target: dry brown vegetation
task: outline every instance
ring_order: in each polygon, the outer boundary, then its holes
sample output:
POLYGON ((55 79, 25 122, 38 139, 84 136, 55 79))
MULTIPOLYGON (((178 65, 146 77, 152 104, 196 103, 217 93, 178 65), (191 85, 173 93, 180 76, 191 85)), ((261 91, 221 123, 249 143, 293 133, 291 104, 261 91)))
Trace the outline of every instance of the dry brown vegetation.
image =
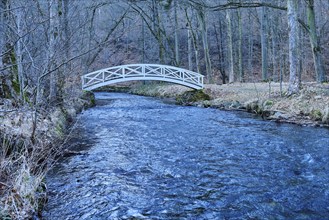
POLYGON ((28 140, 6 135, 2 135, 0 138, 2 147, 0 149, 0 175, 1 179, 0 186, 0 195, 1 199, 0 214, 0 218, 5 219, 27 219, 38 215, 38 211, 43 205, 46 200, 46 196, 44 179, 45 175, 45 168, 49 167, 51 154, 48 153, 52 151, 52 145, 46 145, 38 140, 37 142, 33 143, 28 140))
POLYGON ((44 178, 47 170, 51 167, 55 160, 56 155, 60 154, 61 146, 59 143, 60 137, 63 133, 65 128, 65 117, 57 110, 50 112, 49 116, 41 115, 37 121, 37 132, 32 137, 33 125, 33 118, 34 112, 30 110, 26 110, 23 112, 13 111, 2 115, 0 118, 0 183, 0 219, 28 219, 38 215, 46 200, 46 186, 44 178))
MULTIPOLYGON (((318 125, 329 126, 329 84, 307 83, 303 84, 300 93, 292 96, 286 96, 287 84, 283 84, 281 89, 279 83, 271 83, 238 83, 221 85, 209 84, 205 85, 204 92, 211 97, 211 101, 201 101, 194 103, 189 103, 195 105, 209 107, 209 106, 223 109, 232 110, 243 109, 261 115, 265 118, 278 121, 282 121, 301 124, 318 125)), ((191 89, 178 85, 156 84, 148 84, 141 86, 139 85, 132 89, 132 92, 137 94, 162 97, 175 97, 191 89)))
POLYGON ((17 106, 9 99, 0 99, 0 219, 32 219, 40 214, 43 206, 47 199, 45 176, 47 172, 52 166, 58 156, 64 153, 63 148, 63 144, 68 137, 66 133, 68 122, 73 120, 78 112, 84 107, 91 106, 93 96, 89 93, 83 93, 80 88, 72 85, 66 87, 66 91, 65 104, 58 107, 38 108, 40 109, 26 107, 24 108, 17 106))

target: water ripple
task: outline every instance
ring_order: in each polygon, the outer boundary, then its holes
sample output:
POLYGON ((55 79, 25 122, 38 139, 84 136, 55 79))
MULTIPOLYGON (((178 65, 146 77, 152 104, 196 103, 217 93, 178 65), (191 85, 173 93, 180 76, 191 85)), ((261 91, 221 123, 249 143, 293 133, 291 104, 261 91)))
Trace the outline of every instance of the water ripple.
POLYGON ((63 158, 47 177, 49 192, 49 202, 44 213, 44 219, 329 219, 329 133, 327 129, 300 127, 292 125, 283 125, 251 118, 249 114, 219 111, 214 109, 207 109, 169 105, 155 99, 124 94, 98 93, 97 98, 100 104, 80 115, 79 125, 70 144, 75 151, 81 150, 80 154, 63 158))

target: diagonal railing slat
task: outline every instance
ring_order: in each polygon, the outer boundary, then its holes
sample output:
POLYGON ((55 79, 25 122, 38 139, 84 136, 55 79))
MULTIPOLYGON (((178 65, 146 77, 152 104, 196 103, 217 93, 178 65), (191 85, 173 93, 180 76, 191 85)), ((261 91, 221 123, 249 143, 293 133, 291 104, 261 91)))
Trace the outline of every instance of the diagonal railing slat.
POLYGON ((150 80, 164 81, 178 84, 186 86, 195 89, 203 89, 203 75, 192 71, 181 68, 166 65, 154 64, 131 64, 127 65, 116 66, 99 70, 86 74, 82 76, 82 90, 92 90, 103 86, 127 81, 150 80))

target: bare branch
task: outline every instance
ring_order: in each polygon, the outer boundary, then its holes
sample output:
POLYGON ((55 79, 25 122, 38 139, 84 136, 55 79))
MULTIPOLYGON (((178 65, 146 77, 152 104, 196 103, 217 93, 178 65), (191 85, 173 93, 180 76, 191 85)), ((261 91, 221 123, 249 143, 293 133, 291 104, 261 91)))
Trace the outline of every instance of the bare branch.
POLYGON ((288 10, 286 9, 288 8, 277 5, 274 5, 270 3, 258 2, 230 2, 225 4, 217 5, 214 6, 208 5, 202 2, 202 3, 195 0, 189 0, 189 2, 200 7, 200 6, 208 9, 213 11, 217 11, 230 9, 247 8, 267 7, 281 10, 288 10))

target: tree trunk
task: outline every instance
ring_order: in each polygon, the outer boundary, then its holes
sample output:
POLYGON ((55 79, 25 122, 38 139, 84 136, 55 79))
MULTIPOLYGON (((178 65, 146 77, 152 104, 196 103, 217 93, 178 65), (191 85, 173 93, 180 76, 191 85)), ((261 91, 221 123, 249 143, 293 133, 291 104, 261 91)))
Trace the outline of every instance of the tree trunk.
POLYGON ((194 35, 193 40, 193 44, 195 52, 195 60, 198 74, 199 73, 201 73, 201 70, 199 58, 199 44, 198 46, 199 38, 199 34, 197 30, 196 29, 196 33, 195 34, 192 30, 193 37, 194 35))
POLYGON ((240 82, 244 82, 244 77, 243 60, 243 51, 242 40, 243 36, 242 29, 242 20, 241 11, 242 10, 238 9, 238 28, 239 32, 238 45, 238 57, 239 75, 239 80, 240 82))
POLYGON ((253 26, 254 28, 253 22, 250 15, 249 16, 249 23, 251 26, 249 29, 249 40, 248 38, 249 47, 248 64, 248 69, 249 69, 248 71, 251 77, 252 75, 253 77, 253 48, 254 44, 253 40, 254 42, 253 33, 253 26))
MULTIPOLYGON (((6 28, 5 15, 5 11, 7 3, 6 0, 0 0, 0 69, 4 69, 4 65, 3 58, 5 53, 6 43, 6 28)), ((6 97, 6 83, 4 71, 0 71, 0 97, 6 97)))
POLYGON ((283 93, 282 89, 283 85, 282 86, 283 82, 283 75, 284 67, 283 69, 284 63, 284 56, 280 56, 279 61, 280 65, 279 76, 278 75, 280 86, 280 97, 282 97, 283 93))
POLYGON ((317 33, 317 29, 315 16, 314 7, 314 0, 308 0, 307 3, 307 16, 308 28, 312 50, 313 57, 316 75, 316 78, 318 82, 325 82, 326 80, 322 59, 322 50, 320 45, 319 44, 319 39, 317 33))
POLYGON ((176 66, 179 66, 180 65, 179 48, 178 30, 178 20, 177 9, 178 5, 177 7, 177 1, 179 0, 174 0, 174 8, 175 30, 174 34, 175 40, 175 60, 176 66))
POLYGON ((298 27, 297 8, 298 0, 288 0, 287 3, 288 15, 288 19, 289 41, 289 60, 290 64, 289 75, 289 80, 288 95, 290 95, 298 93, 300 88, 300 84, 298 78, 298 27))
POLYGON ((17 71, 19 84, 20 90, 19 89, 20 94, 20 98, 23 103, 25 102, 24 97, 25 82, 25 78, 23 66, 23 33, 22 28, 23 12, 21 8, 19 9, 17 9, 16 16, 16 20, 17 30, 18 40, 16 41, 15 50, 16 57, 17 71))
POLYGON ((159 12, 158 3, 154 0, 152 1, 153 5, 152 4, 153 12, 153 26, 157 37, 156 37, 158 41, 159 58, 159 62, 163 64, 164 62, 165 49, 163 43, 163 37, 161 32, 160 21, 160 16, 159 12))
POLYGON ((232 28, 231 13, 229 9, 226 13, 227 24, 228 28, 227 27, 228 35, 228 51, 229 69, 229 83, 233 83, 235 81, 234 72, 234 67, 233 50, 233 39, 232 28))
MULTIPOLYGON (((65 60, 69 59, 70 55, 70 45, 69 21, 69 16, 68 18, 69 10, 69 1, 71 0, 62 0, 62 9, 63 13, 62 20, 63 32, 62 39, 64 43, 65 58, 63 59, 65 60)), ((70 71, 70 67, 69 62, 66 66, 65 64, 65 68, 68 68, 70 71)))
POLYGON ((145 63, 145 59, 146 45, 145 46, 146 42, 145 39, 146 37, 145 32, 145 28, 144 19, 141 20, 142 22, 141 26, 142 24, 142 63, 145 63))
POLYGON ((60 62, 65 64, 63 66, 58 73, 58 81, 57 79, 58 86, 57 90, 57 95, 61 100, 62 98, 62 94, 64 93, 65 77, 69 75, 70 71, 70 63, 65 63, 66 62, 69 58, 70 48, 69 27, 69 22, 68 17, 69 9, 68 5, 70 0, 59 0, 60 7, 58 10, 60 25, 59 23, 59 28, 61 31, 60 38, 60 42, 62 42, 63 46, 60 50, 64 51, 64 55, 60 57, 61 61, 60 62))
POLYGON ((191 70, 193 70, 192 59, 192 39, 190 27, 189 26, 187 31, 188 49, 188 66, 189 70, 193 71, 191 70))
POLYGON ((268 17, 267 19, 268 13, 267 7, 262 7, 261 14, 261 47, 262 65, 262 80, 264 81, 268 79, 268 17))
POLYGON ((224 65, 223 54, 223 45, 222 24, 220 20, 219 22, 219 32, 218 34, 217 29, 215 25, 214 24, 215 35, 217 47, 218 53, 219 67, 218 67, 221 74, 222 79, 222 83, 225 84, 226 84, 226 78, 225 69, 223 63, 224 65))
POLYGON ((227 82, 227 77, 228 79, 225 68, 225 64, 224 47, 224 40, 223 25, 221 21, 220 24, 220 37, 221 35, 220 40, 220 65, 223 84, 226 84, 227 82))
POLYGON ((188 11, 189 10, 185 9, 185 15, 188 23, 188 27, 190 31, 191 36, 195 54, 195 60, 196 64, 197 72, 200 73, 199 54, 198 39, 198 33, 196 33, 193 31, 191 18, 189 16, 188 11))
POLYGON ((210 57, 208 41, 208 35, 206 19, 206 15, 204 9, 205 8, 198 8, 197 12, 198 16, 199 23, 201 27, 201 34, 204 52, 205 63, 206 67, 206 75, 208 82, 212 82, 212 70, 210 57))
POLYGON ((52 70, 56 65, 56 59, 55 54, 58 38, 59 33, 59 29, 58 6, 58 0, 49 0, 49 14, 50 18, 49 31, 49 70, 51 71, 50 76, 50 87, 49 96, 50 102, 52 102, 56 101, 57 95, 57 76, 56 71, 52 71, 52 70))
POLYGON ((280 74, 278 72, 278 66, 277 43, 277 28, 278 24, 277 17, 275 16, 272 21, 271 30, 272 36, 272 59, 273 71, 272 76, 274 81, 279 81, 279 76, 280 74))
MULTIPOLYGON (((6 1, 0 0, 0 69, 3 69, 3 58, 5 51, 5 27, 6 29, 4 10, 5 12, 6 5, 6 1)), ((2 72, 2 70, 0 73, 1 76, 2 72)))
MULTIPOLYGON (((299 57, 298 60, 298 71, 297 69, 299 84, 301 84, 302 80, 303 66, 303 62, 306 60, 303 60, 303 52, 304 54, 303 45, 303 32, 301 28, 298 28, 298 48, 297 52, 299 57)), ((300 10, 298 9, 297 9, 298 11, 300 10)))

